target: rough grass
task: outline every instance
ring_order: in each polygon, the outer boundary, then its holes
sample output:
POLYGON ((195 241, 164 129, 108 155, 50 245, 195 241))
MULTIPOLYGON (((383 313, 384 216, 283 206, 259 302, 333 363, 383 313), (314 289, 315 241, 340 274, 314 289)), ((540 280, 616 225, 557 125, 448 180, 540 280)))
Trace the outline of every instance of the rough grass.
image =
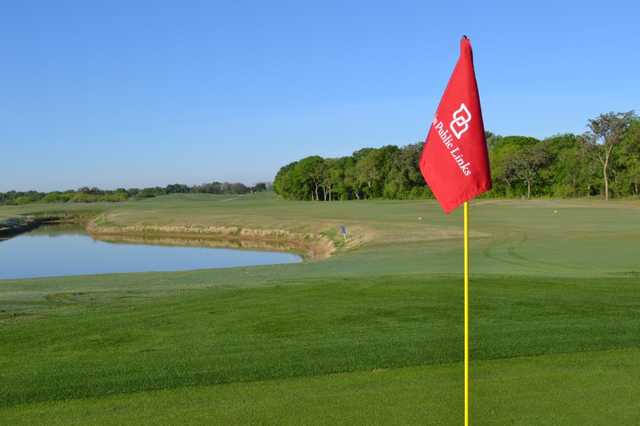
MULTIPOLYGON (((327 261, 268 267, 0 281, 0 418, 11 424, 181 423, 256 424, 460 424, 462 404, 462 313, 460 216, 443 216, 432 202, 286 203, 267 196, 232 198, 199 196, 173 197, 106 207, 110 225, 162 224, 192 221, 204 227, 217 224, 326 233, 341 223, 370 236, 358 249, 344 249, 327 261)), ((638 388, 633 378, 640 374, 640 297, 638 203, 619 203, 534 201, 530 202, 482 202, 472 207, 472 226, 476 233, 472 243, 472 396, 474 424, 638 424, 638 388)))

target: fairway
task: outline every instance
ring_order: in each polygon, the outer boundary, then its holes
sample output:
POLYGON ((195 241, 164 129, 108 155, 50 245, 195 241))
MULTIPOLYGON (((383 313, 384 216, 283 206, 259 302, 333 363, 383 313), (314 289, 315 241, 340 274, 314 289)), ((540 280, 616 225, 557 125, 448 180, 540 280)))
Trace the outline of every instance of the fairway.
MULTIPOLYGON (((454 425, 462 423, 463 374, 462 363, 462 212, 444 216, 434 201, 353 201, 326 203, 283 201, 270 194, 222 196, 198 195, 165 196, 138 202, 0 207, 0 218, 24 214, 69 212, 91 218, 95 228, 149 236, 171 236, 171 230, 202 235, 213 229, 245 236, 246 245, 261 244, 260 237, 282 236, 281 250, 302 250, 296 241, 332 243, 333 253, 328 257, 306 251, 307 260, 299 264, 178 272, 99 275, 0 281, 0 424, 143 424, 182 423, 217 424, 414 424, 454 425), (339 226, 346 226, 348 238, 340 236, 339 226)), ((636 424, 640 421, 640 264, 640 201, 545 200, 505 201, 480 199, 471 204, 471 421, 475 425, 636 424)))

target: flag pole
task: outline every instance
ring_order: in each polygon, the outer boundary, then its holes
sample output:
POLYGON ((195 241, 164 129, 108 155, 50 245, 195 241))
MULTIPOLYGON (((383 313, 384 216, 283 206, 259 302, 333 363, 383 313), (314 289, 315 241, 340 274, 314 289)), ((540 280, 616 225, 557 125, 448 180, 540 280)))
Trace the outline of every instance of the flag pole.
POLYGON ((468 202, 464 202, 464 377, 464 394, 465 426, 469 426, 469 240, 469 209, 468 202))
POLYGON ((468 426, 470 422, 470 356, 469 343, 470 338, 469 291, 469 206, 468 201, 481 194, 491 190, 492 185, 489 159, 477 85, 474 68, 471 44, 469 38, 464 36, 460 43, 460 55, 443 95, 427 135, 419 164, 422 174, 445 213, 449 213, 458 208, 464 201, 464 425, 468 426))

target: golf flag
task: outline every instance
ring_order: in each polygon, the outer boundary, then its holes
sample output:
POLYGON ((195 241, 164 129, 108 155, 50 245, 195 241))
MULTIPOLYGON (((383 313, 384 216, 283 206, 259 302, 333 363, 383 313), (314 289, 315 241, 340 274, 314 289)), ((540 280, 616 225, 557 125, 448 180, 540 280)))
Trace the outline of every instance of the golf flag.
POLYGON ((470 386, 469 309, 469 210, 468 201, 478 195, 491 189, 491 179, 487 149, 478 91, 475 76, 472 51, 469 39, 465 35, 461 41, 460 56, 448 83, 427 136, 420 161, 420 168, 424 177, 444 211, 448 213, 464 203, 464 230, 463 237, 464 255, 463 259, 464 271, 464 425, 468 426, 470 418, 469 401, 470 386))
POLYGON ((463 203, 492 188, 487 149, 478 90, 474 71, 472 50, 470 41, 465 35, 461 41, 460 56, 446 88, 427 136, 420 161, 420 169, 425 179, 444 211, 448 214, 463 203))

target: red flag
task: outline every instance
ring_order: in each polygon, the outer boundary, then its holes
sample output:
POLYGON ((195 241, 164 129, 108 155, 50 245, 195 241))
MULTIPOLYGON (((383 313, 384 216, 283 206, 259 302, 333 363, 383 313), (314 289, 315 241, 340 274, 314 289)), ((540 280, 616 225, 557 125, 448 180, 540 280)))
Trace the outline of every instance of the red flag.
POLYGON ((491 180, 487 149, 478 91, 473 64, 472 49, 469 39, 465 36, 461 41, 461 49, 460 56, 446 88, 427 136, 420 161, 420 169, 425 179, 444 211, 449 213, 463 203, 491 189, 491 180))

